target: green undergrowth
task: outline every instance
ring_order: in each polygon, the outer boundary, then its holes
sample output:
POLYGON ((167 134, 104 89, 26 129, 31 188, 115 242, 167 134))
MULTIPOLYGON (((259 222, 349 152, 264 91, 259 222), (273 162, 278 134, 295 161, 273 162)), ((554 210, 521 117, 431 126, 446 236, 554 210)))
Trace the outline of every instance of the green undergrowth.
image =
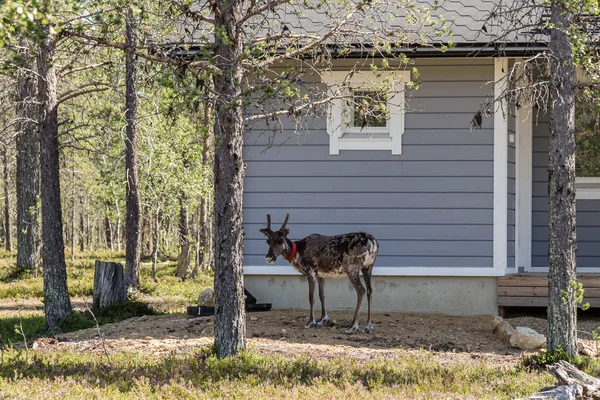
MULTIPOLYGON (((157 283, 151 279, 151 263, 141 263, 141 291, 130 295, 130 301, 121 305, 116 305, 93 316, 88 310, 76 310, 73 314, 73 318, 62 323, 63 329, 69 331, 94 327, 97 323, 102 324, 119 321, 136 316, 157 314, 157 309, 169 312, 185 312, 185 306, 196 304, 198 294, 207 287, 212 287, 212 274, 199 274, 195 280, 182 281, 175 276, 176 261, 164 260, 157 265, 157 283)), ((4 345, 23 342, 24 340, 31 341, 38 337, 46 335, 41 300, 43 300, 43 278, 41 272, 20 270, 16 268, 16 253, 0 250, 0 343, 4 345)), ((90 252, 77 255, 76 260, 71 260, 69 254, 66 255, 68 288, 70 296, 74 299, 84 299, 90 304, 93 294, 94 260, 112 261, 124 263, 124 254, 117 252, 90 252)))
POLYGON ((89 310, 81 311, 74 311, 73 318, 61 322, 61 326, 65 332, 69 332, 89 328, 100 325, 122 321, 130 318, 148 315, 158 315, 160 314, 147 304, 139 301, 129 301, 124 303, 117 303, 109 306, 94 313, 89 310))
POLYGON ((0 316, 0 343, 4 346, 12 346, 13 344, 26 342, 29 343, 36 338, 42 336, 46 329, 45 319, 42 315, 24 312, 14 316, 0 316))
POLYGON ((522 364, 525 367, 532 370, 545 370, 547 366, 552 365, 561 360, 565 360, 572 364, 579 369, 593 376, 600 376, 600 360, 596 357, 591 357, 578 355, 574 356, 569 356, 564 350, 560 350, 552 354, 550 354, 545 352, 535 353, 528 356, 523 359, 522 364))
POLYGON ((219 360, 206 348, 189 354, 158 357, 119 353, 109 356, 71 353, 66 351, 25 353, 13 350, 5 352, 0 368, 0 391, 10 398, 25 387, 33 399, 48 393, 59 393, 62 398, 213 398, 244 398, 263 399, 293 397, 312 398, 405 398, 418 399, 445 398, 510 399, 528 395, 551 383, 551 378, 546 374, 527 372, 524 368, 489 366, 484 362, 470 363, 451 362, 443 364, 427 352, 384 359, 365 361, 345 357, 332 360, 319 360, 303 356, 294 358, 243 353, 240 357, 219 360))
MULTIPOLYGON (((182 281, 175 276, 176 261, 165 260, 158 263, 156 272, 157 282, 152 279, 151 263, 142 263, 140 268, 141 286, 140 298, 135 300, 143 300, 143 296, 152 296, 168 302, 189 305, 195 304, 198 294, 204 289, 212 286, 213 277, 211 273, 201 273, 193 280, 182 281)), ((14 253, 4 251, 0 253, 0 300, 43 299, 43 282, 41 272, 18 270, 16 266, 16 257, 14 253)), ((72 261, 67 255, 67 280, 69 293, 72 297, 93 296, 93 289, 94 266, 95 260, 112 261, 124 263, 124 254, 116 252, 92 252, 80 254, 72 261)))
MULTIPOLYGON (((114 304, 101 310, 94 314, 87 310, 82 311, 74 310, 73 315, 71 319, 61 321, 61 327, 64 332, 70 332, 90 328, 108 323, 118 322, 129 318, 147 315, 155 315, 160 314, 151 307, 145 303, 137 301, 130 301, 120 304, 114 304)), ((36 339, 50 334, 46 329, 45 322, 45 318, 40 314, 22 312, 15 316, 4 316, 0 317, 0 343, 5 346, 9 346, 16 344, 30 343, 36 339)))

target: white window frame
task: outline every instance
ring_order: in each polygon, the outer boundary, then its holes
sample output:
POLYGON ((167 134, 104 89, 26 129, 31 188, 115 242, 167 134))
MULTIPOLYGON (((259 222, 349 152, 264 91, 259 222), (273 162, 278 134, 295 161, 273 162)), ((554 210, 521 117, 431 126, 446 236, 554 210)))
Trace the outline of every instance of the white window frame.
MULTIPOLYGON (((390 115, 386 128, 361 128, 350 127, 349 112, 346 99, 337 98, 332 101, 329 107, 327 119, 327 130, 330 137, 329 150, 329 155, 339 155, 340 150, 388 150, 394 155, 402 155, 402 136, 405 130, 405 114, 403 105, 405 100, 405 84, 410 81, 410 71, 396 72, 385 72, 377 74, 369 71, 355 72, 348 82, 350 89, 370 91, 374 84, 381 83, 392 76, 398 81, 388 95, 387 108, 390 115), (360 133, 362 137, 344 137, 348 133, 355 134, 360 133), (373 136, 373 134, 389 133, 389 137, 373 136)), ((330 88, 330 95, 346 80, 349 71, 331 71, 323 74, 323 80, 330 88)))
POLYGON ((576 198, 580 200, 600 200, 600 177, 576 177, 576 198))

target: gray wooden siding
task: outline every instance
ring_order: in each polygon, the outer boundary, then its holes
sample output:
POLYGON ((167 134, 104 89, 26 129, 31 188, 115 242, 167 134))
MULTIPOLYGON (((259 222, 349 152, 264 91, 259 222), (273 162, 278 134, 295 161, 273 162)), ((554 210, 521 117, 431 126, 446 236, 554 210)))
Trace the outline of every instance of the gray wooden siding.
MULTIPOLYGON (((295 135, 291 123, 273 139, 258 125, 246 134, 244 156, 247 165, 244 196, 245 265, 265 265, 266 243, 259 229, 265 226, 267 212, 272 215, 274 227, 278 227, 284 219, 286 211, 290 213, 290 238, 296 239, 312 233, 333 234, 362 230, 374 234, 380 242, 380 251, 376 267, 451 267, 492 268, 493 174, 493 118, 486 118, 482 129, 470 132, 469 123, 474 113, 493 88, 485 84, 493 79, 493 66, 491 60, 420 60, 417 65, 422 83, 420 89, 407 94, 409 106, 401 156, 393 156, 390 151, 341 151, 339 156, 329 156, 329 139, 324 118, 307 121, 308 130, 295 135)), ((514 221, 514 198, 510 203, 511 217, 514 221)), ((284 260, 278 260, 277 265, 288 265, 284 260)))
MULTIPOLYGON (((549 139, 549 119, 546 117, 533 126, 533 177, 532 228, 532 267, 548 268, 548 175, 547 171, 549 139)), ((600 270, 600 200, 577 200, 577 236, 578 240, 577 261, 578 272, 591 272, 593 268, 600 270)))

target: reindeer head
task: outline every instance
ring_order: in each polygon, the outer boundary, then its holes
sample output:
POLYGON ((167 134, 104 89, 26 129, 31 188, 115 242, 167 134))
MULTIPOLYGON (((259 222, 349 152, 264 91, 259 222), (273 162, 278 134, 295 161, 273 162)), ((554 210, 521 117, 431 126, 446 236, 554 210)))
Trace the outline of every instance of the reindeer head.
POLYGON ((271 264, 275 262, 278 256, 282 255, 284 253, 289 253, 291 250, 287 236, 289 233, 289 229, 285 227, 289 218, 289 214, 287 214, 283 225, 275 232, 271 230, 271 218, 269 214, 267 214, 267 228, 259 229, 267 238, 267 244, 269 245, 269 249, 266 258, 267 263, 271 264))

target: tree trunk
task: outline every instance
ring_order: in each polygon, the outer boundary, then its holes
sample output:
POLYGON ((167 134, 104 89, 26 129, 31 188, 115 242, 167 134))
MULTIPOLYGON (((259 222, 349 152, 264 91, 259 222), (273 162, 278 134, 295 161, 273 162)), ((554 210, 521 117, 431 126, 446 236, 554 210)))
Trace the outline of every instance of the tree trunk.
MULTIPOLYGON (((89 251, 93 251, 95 246, 94 237, 94 230, 92 230, 92 226, 89 207, 89 202, 88 204, 88 211, 86 215, 86 240, 87 248, 89 251)), ((100 236, 99 234, 98 239, 102 237, 100 231, 100 236)))
POLYGON ((137 129, 138 131, 137 118, 136 68, 136 57, 134 53, 136 45, 134 16, 130 12, 126 19, 126 124, 126 172, 127 176, 126 201, 126 282, 128 289, 138 290, 140 285, 139 276, 140 254, 141 249, 140 242, 140 204, 138 176, 137 129))
POLYGON ((83 197, 80 198, 80 202, 79 225, 79 250, 82 254, 85 250, 85 241, 86 237, 85 232, 85 221, 84 217, 85 211, 85 206, 83 197))
POLYGON ((74 261, 75 257, 76 228, 75 230, 76 223, 75 222, 76 218, 75 183, 75 166, 74 151, 72 155, 73 162, 72 167, 72 182, 71 205, 71 230, 70 234, 71 244, 70 242, 71 248, 71 261, 74 261))
POLYGON ((157 211, 154 221, 153 231, 152 262, 152 278, 154 282, 157 282, 157 278, 156 273, 158 258, 158 253, 160 236, 160 211, 157 211))
POLYGON ((8 163, 9 163, 8 156, 8 149, 5 144, 3 151, 3 170, 4 192, 4 196, 5 200, 4 205, 4 220, 5 224, 4 228, 5 232, 5 247, 7 251, 12 251, 12 239, 11 235, 10 212, 9 182, 8 163))
POLYGON ((214 174, 215 178, 215 219, 216 225, 214 286, 215 294, 215 323, 214 328, 216 355, 220 358, 236 355, 246 347, 246 328, 242 269, 243 254, 242 197, 245 170, 242 157, 243 135, 242 91, 241 84, 243 76, 242 54, 243 50, 242 40, 238 30, 236 17, 242 13, 240 0, 221 0, 216 3, 215 28, 220 34, 215 36, 215 57, 217 66, 221 72, 214 75, 214 88, 220 98, 215 107, 215 136, 218 143, 215 154, 214 174))
POLYGON ((188 276, 191 254, 190 250, 191 244, 189 238, 189 218, 185 195, 181 192, 179 198, 180 207, 178 231, 180 243, 180 253, 179 253, 176 274, 176 276, 184 281, 188 276))
POLYGON ((113 245, 112 236, 111 225, 109 217, 109 211, 110 205, 108 201, 106 203, 106 209, 104 217, 104 234, 106 242, 106 246, 108 250, 113 251, 113 245))
POLYGON ((94 277, 93 298, 93 305, 92 309, 96 311, 115 303, 124 303, 127 299, 127 291, 125 285, 123 270, 123 266, 119 263, 113 262, 103 262, 96 259, 94 277))
POLYGON ((576 281, 576 254, 575 165, 574 104, 575 72, 570 41, 565 31, 572 24, 573 16, 557 3, 552 3, 552 21, 556 28, 552 29, 550 48, 554 57, 551 63, 552 89, 551 96, 552 110, 549 155, 549 260, 548 353, 554 353, 561 349, 571 356, 577 355, 577 323, 576 302, 571 283, 576 281))
POLYGON ((39 269, 41 258, 41 231, 39 203, 40 189, 40 142, 39 131, 34 121, 38 118, 38 109, 35 104, 36 98, 36 89, 33 72, 33 61, 29 53, 29 42, 23 42, 20 52, 23 62, 23 68, 17 74, 18 97, 17 108, 17 116, 21 121, 18 126, 19 132, 17 139, 17 162, 16 181, 17 203, 17 267, 22 269, 35 270, 39 269))
POLYGON ((38 63, 38 97, 40 104, 41 193, 42 217, 44 300, 44 307, 47 324, 50 330, 55 331, 60 330, 59 321, 73 316, 67 286, 67 280, 62 223, 61 195, 60 190, 58 123, 57 105, 57 80, 54 65, 54 54, 56 39, 51 36, 41 42, 38 63))
POLYGON ((204 213, 204 208, 205 198, 201 197, 198 209, 198 224, 196 233, 195 260, 195 264, 190 277, 191 281, 195 279, 203 264, 206 248, 205 244, 202 239, 203 223, 205 218, 204 213))
POLYGON ((117 252, 121 252, 122 248, 121 223, 121 210, 119 206, 119 201, 112 183, 110 183, 111 193, 115 203, 116 219, 116 226, 114 227, 115 231, 112 237, 117 244, 117 252))
MULTIPOLYGON (((203 198, 202 207, 203 218, 201 218, 201 238, 203 249, 203 261, 201 266, 203 273, 210 269, 214 264, 214 253, 213 249, 214 235, 214 216, 213 212, 214 196, 214 175, 210 174, 207 178, 208 194, 203 198)), ((213 103, 207 101, 204 105, 204 124, 207 130, 204 139, 202 157, 204 165, 207 170, 214 170, 214 134, 213 125, 211 122, 211 117, 213 109, 213 103)))

